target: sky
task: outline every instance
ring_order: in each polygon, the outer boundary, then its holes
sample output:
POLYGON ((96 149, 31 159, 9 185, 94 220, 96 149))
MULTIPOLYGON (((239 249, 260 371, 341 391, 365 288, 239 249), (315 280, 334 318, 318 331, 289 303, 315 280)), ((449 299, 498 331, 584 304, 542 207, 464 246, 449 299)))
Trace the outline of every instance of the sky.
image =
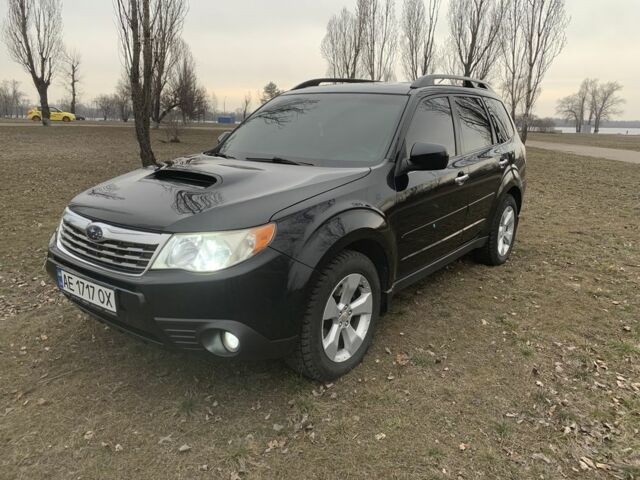
MULTIPOLYGON (((200 81, 218 100, 218 109, 225 107, 229 112, 239 106, 245 94, 250 91, 255 99, 258 91, 269 81, 274 81, 281 89, 287 89, 306 79, 325 76, 326 64, 320 53, 320 46, 329 18, 343 7, 353 8, 356 0, 237 0, 233 1, 189 0, 189 10, 185 22, 183 37, 191 47, 200 81)), ((546 75, 535 113, 540 116, 554 116, 556 103, 559 98, 575 92, 584 78, 591 77, 606 81, 619 81, 624 87, 622 94, 626 101, 622 114, 615 119, 640 120, 640 0, 566 0, 566 7, 571 19, 567 34, 567 45, 546 75)), ((78 50, 82 56, 81 75, 81 100, 86 102, 101 94, 113 92, 122 70, 112 0, 63 0, 63 37, 66 45, 78 50)), ((4 44, 0 44, 0 80, 18 79, 30 99, 36 100, 36 92, 27 73, 9 57, 4 44)), ((446 18, 448 0, 443 0, 436 40, 444 44, 448 33, 446 18)), ((49 98, 54 104, 66 95, 60 76, 50 88, 49 98)), ((6 17, 7 0, 0 0, 0 20, 6 17)), ((398 15, 403 0, 396 0, 398 15)), ((398 79, 402 81, 402 73, 398 66, 398 79)))

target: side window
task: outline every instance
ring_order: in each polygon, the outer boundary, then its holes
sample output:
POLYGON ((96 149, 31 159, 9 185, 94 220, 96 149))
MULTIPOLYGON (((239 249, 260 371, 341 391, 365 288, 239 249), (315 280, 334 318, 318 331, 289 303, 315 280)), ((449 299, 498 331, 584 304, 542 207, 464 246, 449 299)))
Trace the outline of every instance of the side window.
POLYGON ((472 152, 492 145, 492 134, 488 116, 480 99, 476 97, 454 97, 460 119, 462 141, 464 148, 464 153, 472 152))
POLYGON ((456 148, 452 112, 448 97, 431 97, 423 100, 419 103, 406 136, 405 141, 408 154, 413 146, 416 142, 439 144, 446 147, 450 156, 456 156, 456 148))
POLYGON ((507 112, 502 102, 491 98, 485 98, 485 102, 488 108, 498 139, 498 143, 503 143, 509 140, 513 137, 514 133, 513 125, 507 112))

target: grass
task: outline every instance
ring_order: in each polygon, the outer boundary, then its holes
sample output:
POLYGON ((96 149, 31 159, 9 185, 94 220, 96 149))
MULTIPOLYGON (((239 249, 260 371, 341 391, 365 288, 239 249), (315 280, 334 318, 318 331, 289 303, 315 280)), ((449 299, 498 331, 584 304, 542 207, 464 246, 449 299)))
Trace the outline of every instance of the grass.
MULTIPOLYGON (((622 163, 540 151, 531 152, 527 169, 528 189, 513 257, 499 269, 480 266, 468 256, 398 295, 390 313, 381 320, 374 342, 362 365, 329 388, 297 377, 278 362, 241 363, 165 351, 105 328, 65 301, 41 269, 47 243, 65 205, 76 192, 139 166, 133 131, 125 127, 55 125, 50 128, 0 125, 2 178, 0 220, 0 476, 4 479, 50 478, 223 479, 373 478, 390 479, 437 478, 586 478, 578 461, 583 455, 612 469, 587 472, 593 478, 637 478, 640 466, 640 402, 633 386, 640 382, 639 292, 640 284, 640 167, 622 163), (394 364, 397 353, 406 353, 411 361, 405 366, 394 364), (614 432, 607 431, 602 420, 614 426, 614 432)), ((165 144, 163 132, 154 131, 154 148, 159 158, 167 159, 211 147, 220 131, 186 130, 181 144, 165 144)))
POLYGON ((530 133, 528 137, 532 140, 556 143, 563 143, 577 145, 586 145, 596 147, 629 150, 640 151, 640 135, 595 134, 557 133, 552 134, 542 133, 530 133))

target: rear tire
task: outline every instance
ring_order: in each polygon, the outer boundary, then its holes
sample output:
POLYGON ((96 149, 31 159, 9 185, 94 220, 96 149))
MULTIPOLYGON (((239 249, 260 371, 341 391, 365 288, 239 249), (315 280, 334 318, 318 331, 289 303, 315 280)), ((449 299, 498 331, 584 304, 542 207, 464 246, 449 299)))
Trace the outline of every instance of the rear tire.
POLYGON ((509 194, 505 194, 500 200, 495 212, 494 216, 491 221, 490 231, 487 243, 482 247, 475 251, 476 260, 486 265, 495 266, 505 263, 511 252, 515 241, 518 222, 518 213, 517 204, 514 198, 509 194))
POLYGON ((38 116, 33 116, 31 120, 35 122, 37 122, 41 121, 41 118, 38 116))
POLYGON ((295 350, 291 357, 287 359, 287 364, 295 371, 315 380, 328 381, 344 375, 360 363, 370 345, 373 333, 380 311, 381 289, 377 270, 369 258, 358 252, 348 250, 339 254, 323 268, 313 281, 305 313, 303 318, 299 340, 295 350))
POLYGON ((69 122, 71 121, 70 118, 65 116, 65 117, 62 118, 63 122, 69 122))

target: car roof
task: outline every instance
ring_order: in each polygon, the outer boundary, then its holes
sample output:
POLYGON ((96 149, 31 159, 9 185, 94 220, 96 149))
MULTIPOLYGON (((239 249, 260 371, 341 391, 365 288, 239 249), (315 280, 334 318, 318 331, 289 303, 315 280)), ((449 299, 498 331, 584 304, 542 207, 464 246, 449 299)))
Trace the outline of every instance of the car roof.
POLYGON ((284 94, 311 93, 363 93, 386 94, 395 94, 406 95, 410 93, 411 89, 409 82, 396 82, 392 83, 386 82, 365 82, 361 83, 342 83, 307 87, 290 90, 284 94))
POLYGON ((417 87, 413 87, 411 82, 362 82, 360 83, 340 83, 303 87, 297 87, 282 94, 284 95, 330 93, 348 93, 409 95, 427 92, 431 93, 479 95, 500 99, 491 88, 483 88, 462 86, 447 84, 439 84, 417 87))

